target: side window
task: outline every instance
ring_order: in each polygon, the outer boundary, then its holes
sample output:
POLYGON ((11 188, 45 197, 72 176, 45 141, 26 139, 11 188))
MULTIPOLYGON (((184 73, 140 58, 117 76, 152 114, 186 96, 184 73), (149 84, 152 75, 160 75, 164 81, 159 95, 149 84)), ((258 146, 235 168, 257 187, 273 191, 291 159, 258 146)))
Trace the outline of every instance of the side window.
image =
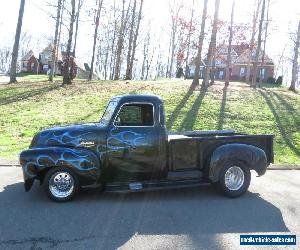
POLYGON ((115 127, 116 126, 152 126, 154 125, 153 106, 152 104, 126 104, 124 105, 123 105, 119 113, 114 122, 115 127))
POLYGON ((165 116, 164 107, 161 103, 161 105, 159 105, 159 122, 161 126, 164 126, 165 124, 165 116))

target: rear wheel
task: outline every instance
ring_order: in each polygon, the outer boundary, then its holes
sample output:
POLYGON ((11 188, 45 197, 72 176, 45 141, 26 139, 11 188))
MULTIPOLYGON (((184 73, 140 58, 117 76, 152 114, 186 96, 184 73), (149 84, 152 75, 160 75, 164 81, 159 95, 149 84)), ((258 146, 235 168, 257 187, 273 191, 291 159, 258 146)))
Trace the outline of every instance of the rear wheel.
POLYGON ((221 167, 221 169, 219 175, 219 181, 215 183, 214 184, 219 191, 220 191, 227 196, 232 197, 238 197, 245 193, 247 191, 251 181, 251 176, 250 169, 242 163, 237 161, 231 161, 224 164, 221 167))
POLYGON ((77 178, 75 174, 70 170, 62 167, 60 167, 56 168, 50 169, 47 173, 45 177, 44 184, 44 188, 47 194, 50 198, 51 199, 58 202, 62 202, 66 201, 71 200, 78 191, 79 189, 79 183, 77 178))

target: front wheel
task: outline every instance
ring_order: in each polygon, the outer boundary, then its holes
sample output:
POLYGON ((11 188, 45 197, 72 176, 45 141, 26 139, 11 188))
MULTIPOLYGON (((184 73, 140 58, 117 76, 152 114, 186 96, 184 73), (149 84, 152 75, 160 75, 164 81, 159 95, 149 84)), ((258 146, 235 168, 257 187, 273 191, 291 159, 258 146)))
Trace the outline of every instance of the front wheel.
POLYGON ((234 161, 230 161, 232 162, 228 162, 222 166, 220 172, 219 177, 219 181, 215 183, 214 184, 219 191, 220 191, 227 196, 232 197, 238 197, 245 193, 248 189, 251 181, 251 176, 250 169, 242 163, 234 161))
POLYGON ((49 197, 51 199, 55 201, 60 202, 68 201, 72 199, 79 189, 79 183, 77 178, 75 174, 70 170, 62 167, 57 167, 59 168, 54 168, 49 170, 46 175, 45 178, 44 183, 44 187, 45 191, 49 197))

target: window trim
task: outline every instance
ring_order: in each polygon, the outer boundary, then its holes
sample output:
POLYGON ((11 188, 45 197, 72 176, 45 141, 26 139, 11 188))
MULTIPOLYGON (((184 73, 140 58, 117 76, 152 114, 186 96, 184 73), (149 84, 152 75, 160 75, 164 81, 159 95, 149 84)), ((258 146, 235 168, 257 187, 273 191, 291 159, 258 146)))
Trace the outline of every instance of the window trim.
POLYGON ((156 123, 155 118, 155 108, 153 103, 149 102, 126 102, 124 103, 119 107, 118 111, 114 117, 114 119, 113 124, 112 122, 113 127, 118 128, 123 128, 125 127, 132 128, 151 127, 155 127, 156 123), (124 106, 129 104, 145 104, 152 105, 153 115, 153 125, 149 126, 116 126, 115 123, 118 116, 120 112, 123 107, 124 106))

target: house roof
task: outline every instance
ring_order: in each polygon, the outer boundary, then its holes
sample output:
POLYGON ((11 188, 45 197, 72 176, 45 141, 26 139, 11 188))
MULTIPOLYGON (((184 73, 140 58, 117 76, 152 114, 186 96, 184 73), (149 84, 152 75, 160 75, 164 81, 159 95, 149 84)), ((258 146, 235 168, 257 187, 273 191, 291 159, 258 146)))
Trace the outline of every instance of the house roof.
MULTIPOLYGON (((247 44, 243 43, 243 44, 236 45, 232 45, 232 63, 235 64, 248 64, 249 58, 250 47, 249 44, 247 44)), ((227 57, 228 45, 221 44, 217 49, 217 53, 216 56, 217 66, 222 67, 226 65, 227 61, 227 57)), ((265 65, 274 65, 274 64, 271 58, 266 54, 265 53, 264 59, 265 65)), ((251 59, 252 63, 255 59, 256 46, 255 45, 252 51, 251 59)), ((264 53, 260 53, 259 59, 259 63, 263 62, 262 61, 262 54, 264 53)))
POLYGON ((34 57, 34 54, 32 50, 30 50, 22 57, 21 61, 28 61, 33 55, 34 57))
MULTIPOLYGON (((249 59, 250 52, 250 48, 248 48, 236 59, 234 63, 236 63, 243 64, 248 63, 249 59)), ((265 65, 274 65, 273 61, 266 53, 264 56, 264 61, 265 65)), ((254 47, 251 57, 251 61, 253 62, 255 60, 256 48, 254 47)), ((261 63, 262 61, 262 57, 263 53, 262 53, 263 51, 262 50, 259 56, 258 62, 261 63)))

